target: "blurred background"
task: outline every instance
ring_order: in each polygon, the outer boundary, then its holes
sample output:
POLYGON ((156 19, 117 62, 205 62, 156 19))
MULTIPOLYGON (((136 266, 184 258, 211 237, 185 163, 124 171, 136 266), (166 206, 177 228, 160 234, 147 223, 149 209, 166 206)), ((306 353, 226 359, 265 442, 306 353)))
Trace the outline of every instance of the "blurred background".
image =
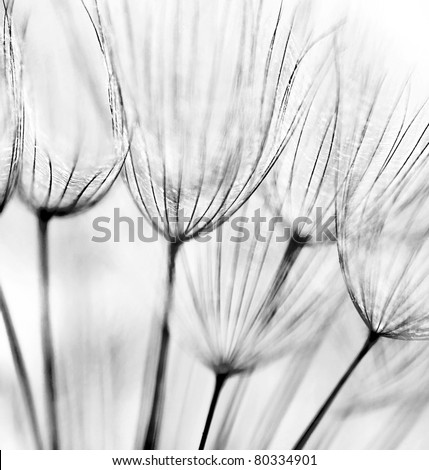
MULTIPOLYGON (((162 309, 163 300, 159 293, 164 287, 166 248, 164 240, 148 243, 127 241, 128 228, 123 223, 121 241, 93 242, 95 217, 113 217, 114 208, 136 221, 140 215, 120 177, 101 203, 86 212, 67 218, 55 218, 51 224, 52 313, 55 345, 58 357, 61 434, 64 449, 129 449, 133 447, 151 317, 162 309)), ((247 377, 235 378, 228 383, 217 410, 208 448, 289 449, 359 348, 366 330, 351 304, 347 303, 319 346, 304 354, 279 360, 247 377), (234 422, 228 421, 228 415, 235 416, 234 422)), ((422 344, 395 344, 384 342, 376 353, 370 354, 337 401, 323 424, 310 441, 309 447, 348 449, 375 448, 429 449, 429 414, 423 373, 429 364, 429 353, 422 344), (411 366, 396 361, 398 351, 405 348, 410 357, 419 357, 411 366)), ((429 96, 429 28, 429 4, 423 0, 315 0, 317 26, 321 30, 347 17, 381 50, 392 72, 405 77, 413 70, 413 94, 423 100, 429 96)), ((41 374, 39 279, 38 274, 37 220, 16 193, 0 219, 0 280, 11 311, 29 370, 41 418, 43 406, 41 374)), ((195 448, 198 443, 214 382, 212 374, 175 341, 168 370, 167 400, 160 448, 195 448)), ((2 325, 0 331, 0 448, 5 449, 30 449, 33 445, 5 333, 2 325)), ((41 8, 49 8, 49 0, 16 0, 15 20, 18 24, 41 8)))

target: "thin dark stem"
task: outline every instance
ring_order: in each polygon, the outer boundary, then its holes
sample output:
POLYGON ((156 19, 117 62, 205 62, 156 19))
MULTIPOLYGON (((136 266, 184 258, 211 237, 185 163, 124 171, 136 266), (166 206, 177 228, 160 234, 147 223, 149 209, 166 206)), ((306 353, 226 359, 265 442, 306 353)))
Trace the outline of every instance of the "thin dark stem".
POLYGON ((166 371, 170 339, 168 320, 172 299, 174 286, 176 259, 180 243, 169 242, 168 261, 168 268, 167 289, 161 328, 161 339, 160 343, 156 369, 156 379, 152 402, 150 418, 143 446, 143 450, 154 450, 157 446, 159 437, 160 425, 162 418, 165 394, 165 387, 166 371))
POLYGON ((371 331, 362 348, 345 373, 341 378, 333 390, 299 439, 293 448, 293 450, 302 450, 330 407, 336 397, 350 376, 358 365, 378 340, 379 336, 377 333, 371 331))
POLYGON ((219 398, 220 394, 225 383, 228 377, 228 373, 217 373, 216 376, 215 386, 212 397, 204 428, 199 446, 199 450, 204 450, 209 432, 214 414, 219 398))
POLYGON ((43 449, 43 443, 38 422, 36 409, 32 391, 28 374, 21 348, 9 310, 8 306, 1 287, 0 288, 0 308, 7 335, 12 356, 15 368, 22 393, 29 417, 34 440, 37 449, 43 449))
POLYGON ((289 274, 302 250, 308 244, 308 238, 302 237, 296 232, 294 232, 287 246, 275 275, 274 280, 266 296, 263 307, 267 311, 265 321, 267 324, 272 321, 277 313, 277 308, 276 299, 289 274))
POLYGON ((55 365, 55 355, 54 350, 50 312, 49 289, 50 291, 49 271, 48 232, 48 227, 50 216, 42 211, 39 215, 39 248, 41 279, 41 298, 42 316, 41 323, 42 349, 45 380, 45 394, 48 417, 49 433, 49 448, 53 450, 59 450, 59 445, 58 421, 57 412, 57 387, 55 365))
POLYGON ((251 373, 242 373, 238 375, 238 381, 226 407, 226 409, 222 420, 219 426, 219 432, 216 437, 214 445, 214 450, 222 450, 226 448, 227 443, 231 436, 234 426, 238 420, 239 411, 247 390, 250 374, 251 373))

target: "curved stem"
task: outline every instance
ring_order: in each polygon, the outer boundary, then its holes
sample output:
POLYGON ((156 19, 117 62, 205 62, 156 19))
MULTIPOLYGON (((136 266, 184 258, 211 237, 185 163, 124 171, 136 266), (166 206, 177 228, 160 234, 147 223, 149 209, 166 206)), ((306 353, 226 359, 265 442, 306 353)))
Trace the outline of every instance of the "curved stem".
POLYGON ((58 417, 57 414, 57 389, 55 365, 55 356, 53 343, 51 319, 50 317, 49 284, 49 262, 48 239, 48 226, 50 218, 49 214, 40 211, 39 216, 39 254, 40 258, 42 314, 41 324, 42 328, 41 334, 42 338, 42 349, 45 380, 45 394, 48 417, 49 433, 49 448, 55 450, 59 449, 58 417))
POLYGON ((212 397, 204 428, 199 446, 199 450, 204 450, 207 439, 216 407, 218 402, 219 397, 222 389, 228 377, 228 373, 216 373, 216 379, 215 386, 212 397))
POLYGON ((27 410, 34 439, 37 449, 43 449, 43 443, 39 426, 35 404, 29 378, 22 352, 9 309, 1 287, 0 288, 0 308, 7 335, 12 356, 16 372, 27 410))
POLYGON ((336 397, 350 376, 358 365, 377 341, 380 336, 376 333, 371 331, 362 348, 335 387, 322 406, 314 417, 293 448, 293 450, 302 450, 313 433, 328 410, 336 397))
MULTIPOLYGON (((293 232, 276 272, 273 283, 266 297, 265 304, 266 305, 274 304, 280 290, 284 284, 299 255, 308 242, 308 239, 300 236, 298 232, 293 232)), ((268 317, 268 321, 272 320, 276 313, 276 309, 274 309, 268 317)))
POLYGON ((151 408, 150 418, 143 445, 143 450, 151 450, 156 449, 159 437, 160 425, 162 418, 165 394, 165 387, 166 371, 170 340, 168 322, 168 318, 172 300, 174 285, 176 261, 178 250, 181 246, 179 242, 169 242, 168 255, 168 272, 166 296, 162 321, 161 330, 161 339, 158 354, 156 370, 156 379, 151 408))

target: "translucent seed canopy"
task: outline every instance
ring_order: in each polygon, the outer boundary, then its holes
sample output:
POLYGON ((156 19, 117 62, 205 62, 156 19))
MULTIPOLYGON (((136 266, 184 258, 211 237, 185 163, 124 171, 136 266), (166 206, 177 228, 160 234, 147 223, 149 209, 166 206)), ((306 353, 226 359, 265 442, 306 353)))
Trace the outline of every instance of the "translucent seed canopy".
MULTIPOLYGON (((429 110, 426 101, 419 100, 416 104, 410 85, 406 80, 396 81, 384 73, 378 73, 358 60, 353 66, 345 67, 341 99, 341 145, 339 159, 339 184, 343 202, 348 204, 350 210, 354 206, 362 208, 360 202, 364 200, 376 201, 376 205, 365 204, 364 217, 378 219, 378 213, 383 205, 389 211, 389 221, 396 214, 407 210, 408 206, 413 207, 415 200, 421 198, 425 174, 422 170, 426 163, 429 146, 429 110), (366 197, 371 193, 370 200, 366 197)), ((419 225, 413 222, 408 230, 415 230, 419 225)), ((392 229, 395 224, 389 224, 392 229)), ((357 217, 349 221, 360 219, 357 217)))
POLYGON ((338 180, 342 183, 338 190, 337 213, 338 248, 343 272, 352 301, 368 328, 386 337, 398 339, 429 339, 428 298, 429 286, 427 200, 422 196, 427 193, 428 170, 427 157, 429 150, 429 118, 427 102, 416 102, 408 82, 372 67, 361 58, 365 55, 355 54, 344 67, 348 72, 343 78, 341 140, 338 180))
MULTIPOLYGON (((126 11, 111 13, 115 34, 116 54, 125 96, 130 143, 130 154, 126 164, 126 178, 132 194, 141 210, 167 238, 190 238, 209 225, 212 229, 241 206, 264 178, 279 155, 301 113, 302 104, 308 96, 311 81, 303 70, 308 57, 317 46, 309 41, 308 34, 295 26, 295 19, 304 12, 290 12, 282 2, 238 1, 204 2, 200 0, 182 1, 146 1, 128 2, 126 11)), ((296 24, 307 24, 305 19, 296 24)))
POLYGON ((319 231, 324 224, 328 224, 334 238, 335 236, 335 225, 333 221, 335 214, 335 200, 337 188, 337 172, 339 144, 340 109, 339 83, 334 56, 321 67, 316 80, 313 93, 299 123, 295 128, 282 154, 264 186, 266 191, 268 204, 274 208, 300 237, 307 239, 307 243, 329 241, 328 237, 322 237, 319 231))
POLYGON ((184 246, 179 255, 172 324, 187 347, 191 346, 201 361, 216 372, 236 373, 251 369, 280 355, 292 352, 303 342, 322 331, 345 298, 346 293, 341 276, 335 249, 327 246, 304 247, 293 261, 286 254, 290 241, 279 227, 271 228, 269 220, 258 228, 251 219, 253 212, 243 209, 209 236, 210 240, 202 241, 198 238, 184 246), (239 226, 245 229, 238 231, 239 226))
POLYGON ((120 143, 115 137, 113 116, 118 105, 118 91, 92 25, 80 2, 64 2, 58 4, 42 1, 31 17, 27 28, 24 59, 25 65, 24 79, 26 100, 26 130, 22 177, 20 184, 20 191, 25 201, 36 211, 42 210, 52 215, 65 215, 82 210, 96 203, 110 187, 121 168, 123 157, 120 143))
MULTIPOLYGON (((428 237, 417 239, 413 236, 407 236, 407 226, 412 222, 408 217, 401 230, 398 234, 389 229, 389 220, 384 219, 377 223, 373 219, 369 225, 365 223, 365 212, 355 211, 349 218, 346 209, 339 213, 339 251, 349 292, 357 310, 368 327, 383 336, 399 339, 429 339, 429 248, 428 237), (353 217, 361 217, 361 229, 358 233, 354 231, 353 217), (349 232, 349 225, 353 230, 349 232)), ((395 225, 401 222, 395 217, 395 225)))
POLYGON ((0 212, 4 208, 16 184, 22 154, 23 142, 23 133, 24 119, 22 98, 21 61, 20 52, 17 45, 10 16, 2 7, 1 16, 2 21, 1 38, 0 83, 0 212))
MULTIPOLYGON (((385 125, 376 133, 369 118, 365 117, 361 122, 363 127, 355 134, 360 137, 358 141, 351 140, 348 146, 354 150, 342 155, 344 186, 340 189, 337 205, 338 248, 342 267, 350 295, 358 312, 368 327, 383 336, 399 339, 429 339, 429 266, 428 261, 429 249, 428 236, 427 201, 423 202, 418 193, 427 191, 428 169, 427 163, 428 139, 426 127, 420 123, 422 110, 410 118, 404 109, 397 117, 398 103, 392 94, 393 99, 387 100, 390 119, 385 121, 385 125)), ((377 103, 373 103, 371 113, 374 117, 377 103)))

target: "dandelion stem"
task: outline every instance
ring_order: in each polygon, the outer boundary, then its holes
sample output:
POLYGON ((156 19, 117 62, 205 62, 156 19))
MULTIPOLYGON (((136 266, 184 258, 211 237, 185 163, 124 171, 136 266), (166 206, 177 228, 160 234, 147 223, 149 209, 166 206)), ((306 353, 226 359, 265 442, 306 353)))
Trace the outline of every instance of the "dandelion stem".
POLYGON ((41 323, 42 329, 41 333, 42 337, 42 349, 45 380, 45 394, 48 417, 49 433, 49 448, 53 450, 59 450, 59 444, 58 422, 57 411, 57 390, 55 364, 55 356, 53 344, 52 329, 50 316, 49 285, 49 264, 48 241, 48 227, 50 215, 43 211, 39 212, 39 248, 41 279, 41 294, 42 318, 41 323))
POLYGON ((33 395, 27 370, 20 345, 3 291, 0 286, 0 308, 8 339, 13 360, 18 379, 28 413, 33 436, 37 449, 42 449, 43 445, 33 395))
POLYGON ((289 274, 302 250, 306 245, 309 240, 305 237, 301 237, 298 232, 294 232, 288 244, 275 275, 274 280, 267 295, 264 303, 264 307, 269 309, 265 320, 267 324, 273 320, 277 312, 276 299, 289 274))
POLYGON ((218 401, 221 391, 228 377, 228 373, 217 373, 216 376, 215 386, 211 401, 204 428, 199 446, 199 450, 204 450, 209 432, 214 414, 218 401))
POLYGON ((179 242, 169 242, 168 255, 168 272, 166 296, 162 321, 161 332, 161 339, 157 361, 155 388, 152 401, 151 412, 148 426, 143 447, 144 450, 153 450, 157 447, 159 436, 160 426, 162 418, 165 393, 165 379, 169 347, 170 337, 168 322, 169 313, 171 304, 174 286, 176 259, 178 250, 181 246, 179 242))
POLYGON ((240 373, 238 376, 238 381, 230 399, 226 406, 226 410, 219 426, 219 431, 214 444, 214 450, 221 450, 226 448, 227 443, 231 436, 233 428, 238 420, 238 416, 243 399, 247 391, 249 379, 251 375, 250 373, 251 369, 246 373, 240 373))
POLYGON ((314 417, 293 448, 293 450, 302 450, 332 404, 334 400, 350 376, 358 365, 378 340, 379 336, 376 332, 371 331, 362 348, 330 394, 322 406, 314 417))

